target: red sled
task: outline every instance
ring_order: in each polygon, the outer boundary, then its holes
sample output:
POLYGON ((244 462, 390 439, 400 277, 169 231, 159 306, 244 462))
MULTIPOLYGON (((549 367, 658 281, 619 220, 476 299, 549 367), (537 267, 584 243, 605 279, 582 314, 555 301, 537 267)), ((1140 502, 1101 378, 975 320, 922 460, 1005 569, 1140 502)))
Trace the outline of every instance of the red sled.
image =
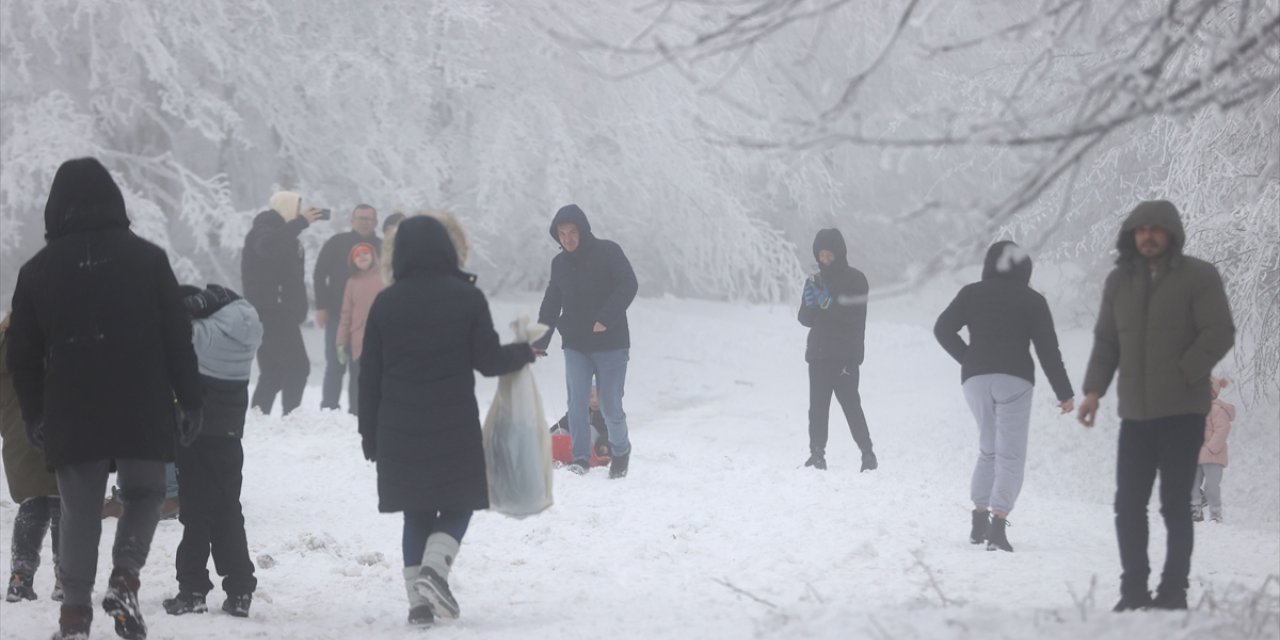
MULTIPOLYGON (((552 453, 553 461, 559 465, 566 465, 573 462, 572 453, 572 439, 568 433, 560 431, 552 434, 552 453)), ((590 467, 606 466, 610 464, 609 450, 607 442, 598 442, 592 449, 590 460, 590 467)))

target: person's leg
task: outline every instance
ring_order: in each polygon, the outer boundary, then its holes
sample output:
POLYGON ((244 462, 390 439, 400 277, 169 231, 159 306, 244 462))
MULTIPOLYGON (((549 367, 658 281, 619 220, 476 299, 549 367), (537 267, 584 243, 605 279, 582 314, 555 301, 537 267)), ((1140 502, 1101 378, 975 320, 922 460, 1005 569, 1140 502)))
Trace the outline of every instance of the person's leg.
POLYGON ((1221 490, 1220 486, 1224 470, 1222 465, 1212 463, 1199 466, 1203 468, 1202 474, 1204 479, 1204 492, 1212 517, 1221 520, 1222 511, 1221 490))
POLYGON ((301 327, 296 324, 290 324, 285 333, 285 349, 286 369, 285 378, 282 385, 281 396, 282 412, 286 416, 300 405, 310 370, 310 363, 301 332, 301 327))
POLYGON ((405 567, 416 567, 422 564, 427 541, 435 524, 437 513, 433 511, 403 511, 402 550, 405 567))
POLYGON ((810 389, 809 416, 809 446, 811 454, 824 455, 828 437, 830 403, 835 387, 835 380, 844 366, 838 361, 816 360, 808 364, 810 389))
POLYGON ((995 475, 995 453, 996 437, 995 406, 991 390, 991 376, 984 375, 970 377, 962 385, 966 401, 975 419, 979 437, 979 453, 971 479, 971 499, 977 511, 986 511, 990 508, 992 491, 995 475))
POLYGON ((1190 504, 1192 505, 1193 511, 1204 503, 1206 498, 1205 491, 1201 490, 1205 480, 1204 465, 1198 464, 1192 487, 1190 504))
POLYGON ((345 366, 338 361, 338 353, 336 343, 339 322, 336 314, 331 314, 324 329, 325 339, 324 351, 325 355, 325 371, 322 386, 322 396, 321 409, 339 409, 343 378, 345 373, 345 366))
POLYGON ((146 563, 155 529, 159 520, 159 508, 165 493, 165 466, 163 462, 147 460, 120 459, 116 461, 123 508, 117 528, 113 552, 114 567, 136 576, 146 563))
POLYGON ((243 481, 243 448, 240 439, 226 438, 213 441, 210 462, 216 483, 215 519, 212 526, 211 549, 216 571, 223 578, 222 585, 224 592, 231 596, 252 593, 256 590, 255 568, 249 553, 242 507, 240 500, 243 481))
POLYGON ((873 448, 865 415, 861 403, 859 388, 860 376, 859 367, 852 365, 846 365, 837 376, 834 383, 834 393, 841 406, 850 429, 853 439, 864 456, 872 454, 873 448))
POLYGON ((252 397, 250 406, 258 408, 263 414, 270 414, 277 394, 282 390, 285 373, 281 351, 283 331, 279 322, 269 317, 262 317, 263 337, 257 353, 259 376, 252 397))
POLYGON ((1194 480, 1198 457, 1203 441, 1204 415, 1190 414, 1160 420, 1157 443, 1159 463, 1161 512, 1167 532, 1167 551, 1159 591, 1180 590, 1184 600, 1187 587, 1194 542, 1194 527, 1189 506, 1185 499, 1194 480))
POLYGON ((64 588, 64 606, 90 607, 97 566, 102 517, 102 501, 109 473, 109 461, 102 460, 61 467, 56 470, 61 504, 61 516, 58 572, 64 588))
POLYGON ((190 447, 179 447, 177 453, 177 464, 183 480, 179 488, 179 498, 182 505, 178 518, 183 527, 182 537, 175 556, 176 577, 180 592, 207 594, 212 588, 207 567, 209 558, 211 533, 216 515, 213 509, 215 487, 205 449, 208 438, 200 438, 190 447))
POLYGON ((350 368, 348 386, 348 412, 352 415, 358 415, 359 406, 358 399, 359 399, 358 386, 360 371, 360 362, 356 359, 351 359, 349 363, 350 368))
POLYGON ((44 539, 50 523, 49 498, 44 496, 27 498, 20 505, 13 522, 11 546, 11 572, 30 579, 34 576, 40 564, 40 554, 44 539))
POLYGON ((564 352, 569 427, 573 452, 572 457, 574 462, 589 461, 591 444, 589 418, 589 408, 591 381, 595 374, 593 362, 589 356, 578 351, 566 348, 564 352))
MULTIPOLYGON (((592 353, 590 358, 594 364, 597 386, 599 406, 606 423, 612 456, 627 457, 631 450, 631 446, 623 403, 626 376, 629 358, 629 348, 592 353)), ((588 401, 587 420, 589 424, 590 381, 586 389, 588 401)), ((590 432, 589 428, 584 430, 588 444, 588 458, 590 449, 590 432)))
POLYGON ((995 440, 994 477, 990 510, 1003 519, 1013 508, 1023 483, 1028 437, 1033 395, 1033 384, 1015 376, 999 375, 993 386, 995 406, 995 440))
POLYGON ((449 618, 457 618, 460 612, 458 604, 451 592, 447 580, 459 550, 461 538, 465 533, 471 517, 471 511, 441 511, 433 525, 433 530, 427 540, 419 577, 415 585, 420 595, 426 598, 436 615, 449 618))
POLYGON ((1158 457, 1154 433, 1160 426, 1147 421, 1122 420, 1118 441, 1116 477, 1117 487, 1114 505, 1118 546, 1122 568, 1121 583, 1122 599, 1141 599, 1148 594, 1149 561, 1148 556, 1148 528, 1147 509, 1158 468, 1158 457))

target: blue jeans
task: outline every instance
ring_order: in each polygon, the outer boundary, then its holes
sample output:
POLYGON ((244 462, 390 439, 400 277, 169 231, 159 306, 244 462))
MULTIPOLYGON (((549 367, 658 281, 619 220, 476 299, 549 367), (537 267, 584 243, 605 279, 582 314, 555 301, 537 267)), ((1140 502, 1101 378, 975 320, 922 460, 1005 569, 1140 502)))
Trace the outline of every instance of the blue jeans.
POLYGON ((321 409, 339 409, 343 380, 347 367, 339 362, 336 341, 338 329, 340 322, 340 313, 331 313, 325 327, 325 359, 326 363, 322 386, 321 409))
POLYGON ((589 461, 591 452, 591 429, 589 415, 592 378, 596 380, 599 404, 607 427, 611 451, 614 456, 629 455, 631 448, 625 414, 622 404, 629 353, 629 349, 623 349, 586 353, 564 348, 570 436, 573 444, 573 460, 578 461, 589 461))

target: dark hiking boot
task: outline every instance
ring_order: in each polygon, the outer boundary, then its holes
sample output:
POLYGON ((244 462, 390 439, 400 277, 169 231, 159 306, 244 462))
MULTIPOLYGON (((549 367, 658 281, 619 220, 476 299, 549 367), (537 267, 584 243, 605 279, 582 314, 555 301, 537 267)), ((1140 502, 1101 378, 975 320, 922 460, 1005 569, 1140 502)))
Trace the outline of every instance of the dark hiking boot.
POLYGON ((813 467, 819 470, 826 470, 827 466, 824 455, 823 453, 819 452, 817 453, 812 453, 811 455, 804 464, 805 467, 813 467))
POLYGON ((138 603, 137 593, 140 583, 138 576, 124 569, 118 568, 112 570, 102 605, 105 612, 113 618, 117 635, 128 640, 145 640, 147 633, 147 628, 138 603))
POLYGON ((878 467, 878 462, 874 452, 869 451, 862 454, 861 467, 860 472, 876 470, 878 467))
POLYGON ((408 624, 416 626, 426 626, 431 625, 434 621, 434 615, 429 605, 421 605, 410 609, 408 616, 408 624))
POLYGON ((571 472, 577 475, 585 475, 589 472, 590 464, 588 460, 574 460, 571 464, 567 465, 566 469, 571 472))
POLYGON ((1122 597, 1113 608, 1112 611, 1117 613, 1121 612, 1134 611, 1146 609, 1152 606, 1152 598, 1149 592, 1144 591, 1132 593, 1122 593, 1122 597))
POLYGON ((253 596, 253 593, 236 594, 237 595, 228 594, 221 607, 223 611, 234 617, 248 618, 253 596))
POLYGON ((974 510, 971 515, 972 519, 971 531, 969 540, 971 544, 981 544, 987 541, 988 533, 990 526, 990 512, 974 510))
POLYGON ((627 477, 630 453, 622 455, 613 456, 609 466, 609 479, 619 479, 627 477))
POLYGON ((93 611, 90 606, 76 605, 62 605, 59 620, 59 631, 52 636, 50 640, 88 640, 93 616, 93 611))
POLYGON ((1166 610, 1184 610, 1188 609, 1188 605, 1186 589, 1182 588, 1167 588, 1162 586, 1157 589, 1155 597, 1151 599, 1150 604, 1151 608, 1166 610))
POLYGON ((14 603, 23 600, 35 601, 38 597, 33 588, 33 577, 28 575, 15 572, 11 576, 5 598, 7 602, 14 603))
POLYGON ((60 578, 55 578, 55 584, 50 596, 51 600, 58 602, 63 602, 65 598, 65 594, 63 588, 60 578))
POLYGON ((101 515, 102 519, 111 518, 119 518, 123 512, 123 503, 120 499, 118 489, 113 486, 111 497, 104 500, 103 507, 101 515))
POLYGON ((987 546, 987 551, 1001 550, 1009 552, 1014 551, 1007 538, 1006 528, 1012 525, 1004 518, 993 515, 988 529, 987 546))
POLYGON ((180 500, 176 497, 169 498, 165 498, 160 506, 160 516, 161 520, 170 520, 177 519, 180 514, 180 500))
POLYGON ((180 591, 174 598, 165 599, 162 603, 163 607, 168 614, 173 615, 181 615, 189 613, 203 613, 207 612, 206 594, 193 592, 180 591))
POLYGON ((460 614, 460 608, 450 589, 446 579, 429 566, 423 566, 419 574, 419 578, 414 584, 415 589, 421 596, 427 600, 434 615, 442 618, 457 619, 460 614))

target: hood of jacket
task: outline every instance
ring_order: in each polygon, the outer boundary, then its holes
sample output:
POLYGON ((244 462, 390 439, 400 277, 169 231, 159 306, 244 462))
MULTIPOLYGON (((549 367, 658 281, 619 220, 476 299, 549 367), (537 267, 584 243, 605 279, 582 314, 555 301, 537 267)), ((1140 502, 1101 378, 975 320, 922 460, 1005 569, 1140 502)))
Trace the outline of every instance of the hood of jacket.
POLYGON ((128 228, 130 224, 126 211, 123 196, 107 169, 96 158, 86 157, 66 161, 58 169, 52 183, 44 214, 47 241, 76 232, 93 229, 128 228))
POLYGON ((263 327, 253 306, 242 298, 236 298, 209 316, 208 321, 213 323, 225 336, 246 349, 256 350, 262 341, 263 327))
POLYGON ((822 264, 818 257, 820 251, 825 250, 831 251, 836 256, 832 266, 848 267, 847 247, 844 237, 837 228, 820 229, 815 236, 812 248, 814 259, 818 261, 820 271, 824 271, 830 268, 822 264))
POLYGON ((596 239, 591 231, 590 224, 585 214, 577 204, 569 204, 559 209, 555 215, 549 228, 549 232, 554 241, 559 245, 558 227, 563 224, 575 224, 578 230, 580 239, 580 244, 576 252, 588 247, 596 239))
POLYGON ((392 260, 393 277, 397 282, 413 275, 463 275, 458 266, 458 256, 452 241, 445 226, 436 218, 429 216, 414 216, 402 222, 396 232, 392 260))
POLYGON ((295 192, 287 191, 280 191, 273 194, 269 200, 269 208, 275 211, 287 222, 291 221, 297 217, 300 212, 301 196, 295 192))
POLYGON ((1005 240, 994 243, 988 250, 984 262, 982 274, 982 280, 996 279, 1006 279, 1013 280, 1025 285, 1029 284, 1033 268, 1033 264, 1029 256, 1020 246, 1013 242, 1005 240))
POLYGON ((1172 262, 1181 257, 1186 238, 1179 211, 1174 204, 1164 200, 1142 201, 1129 213, 1121 227, 1116 246, 1119 255, 1116 261, 1117 265, 1130 265, 1139 256, 1135 242, 1135 230, 1141 226, 1158 226, 1166 230, 1170 237, 1170 242, 1165 254, 1172 262))

